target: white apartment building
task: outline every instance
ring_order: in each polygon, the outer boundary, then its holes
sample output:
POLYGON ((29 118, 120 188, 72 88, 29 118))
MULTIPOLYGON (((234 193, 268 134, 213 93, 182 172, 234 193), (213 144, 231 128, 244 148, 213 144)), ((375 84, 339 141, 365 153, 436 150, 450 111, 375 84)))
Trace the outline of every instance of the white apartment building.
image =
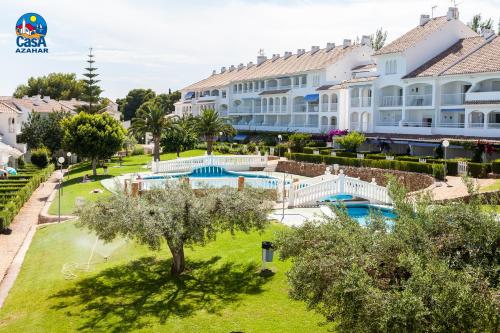
POLYGON ((365 35, 360 42, 352 44, 348 39, 340 46, 329 42, 324 50, 314 45, 308 52, 300 48, 295 55, 288 51, 282 56, 275 54, 269 59, 260 55, 255 63, 229 67, 181 90, 182 98, 176 105, 176 115, 190 113, 196 116, 203 108, 213 108, 229 119, 236 129, 248 131, 299 132, 322 133, 335 128, 363 131, 373 136, 380 135, 390 136, 407 135, 450 137, 500 138, 500 38, 490 31, 484 31, 480 36, 459 20, 458 8, 449 8, 446 16, 431 18, 427 15, 422 15, 416 27, 376 52, 371 49, 369 38, 365 35))

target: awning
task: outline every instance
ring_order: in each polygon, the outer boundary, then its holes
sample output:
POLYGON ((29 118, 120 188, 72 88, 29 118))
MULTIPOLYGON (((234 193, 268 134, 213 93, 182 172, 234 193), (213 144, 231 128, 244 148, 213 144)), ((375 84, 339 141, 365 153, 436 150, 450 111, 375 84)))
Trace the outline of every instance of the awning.
POLYGON ((430 147, 435 148, 441 145, 439 144, 441 143, 435 143, 417 142, 410 142, 407 144, 411 146, 422 147, 430 147))
POLYGON ((319 94, 309 94, 305 96, 304 95, 304 100, 310 102, 314 102, 319 101, 319 94))
POLYGON ((452 109, 454 108, 450 109, 441 109, 441 112, 465 112, 465 109, 463 108, 452 109))
POLYGON ((238 134, 232 138, 234 139, 232 140, 238 141, 242 141, 246 139, 248 135, 242 134, 238 134))
POLYGON ((188 92, 187 94, 186 92, 185 99, 191 99, 195 96, 195 92, 188 92))

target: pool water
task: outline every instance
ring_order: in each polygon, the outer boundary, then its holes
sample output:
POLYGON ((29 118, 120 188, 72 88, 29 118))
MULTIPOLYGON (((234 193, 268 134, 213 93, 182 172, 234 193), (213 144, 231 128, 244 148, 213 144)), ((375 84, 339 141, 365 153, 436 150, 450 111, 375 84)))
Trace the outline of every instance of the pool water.
POLYGON ((384 218, 389 221, 397 218, 397 216, 392 209, 368 204, 361 205, 351 206, 346 207, 348 215, 359 222, 362 225, 366 225, 370 217, 370 211, 374 211, 376 213, 381 213, 384 218))
POLYGON ((161 175, 145 176, 144 179, 154 179, 177 178, 187 177, 190 178, 236 178, 240 177, 251 178, 274 179, 274 177, 258 174, 248 174, 236 172, 228 171, 222 167, 214 166, 204 166, 202 167, 196 168, 192 171, 188 173, 181 173, 167 176, 165 175, 161 175))
POLYGON ((325 202, 335 202, 339 201, 352 200, 353 198, 353 196, 352 195, 342 194, 335 194, 337 195, 332 195, 325 198, 320 201, 325 202))

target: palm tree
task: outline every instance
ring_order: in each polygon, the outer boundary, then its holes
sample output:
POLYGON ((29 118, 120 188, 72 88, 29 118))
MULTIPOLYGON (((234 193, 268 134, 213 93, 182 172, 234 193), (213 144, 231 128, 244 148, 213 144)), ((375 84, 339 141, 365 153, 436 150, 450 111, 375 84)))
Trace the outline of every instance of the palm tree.
POLYGON ((153 151, 154 161, 160 161, 160 141, 162 133, 167 130, 171 130, 176 127, 174 119, 177 117, 169 115, 159 104, 147 102, 141 106, 137 113, 137 117, 132 120, 131 132, 137 135, 145 135, 145 133, 151 133, 153 140, 154 147, 153 151))
POLYGON ((235 131, 231 125, 225 123, 223 119, 219 117, 218 112, 213 109, 204 109, 201 113, 197 118, 196 123, 196 128, 199 134, 204 137, 207 145, 207 154, 211 156, 213 144, 216 138, 221 132, 225 135, 233 135, 235 131))

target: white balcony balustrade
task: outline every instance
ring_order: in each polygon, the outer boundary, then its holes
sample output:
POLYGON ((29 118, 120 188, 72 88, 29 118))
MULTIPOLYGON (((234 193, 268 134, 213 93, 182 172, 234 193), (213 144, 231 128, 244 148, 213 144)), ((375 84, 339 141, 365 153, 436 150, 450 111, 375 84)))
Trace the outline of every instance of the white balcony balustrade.
POLYGON ((441 95, 441 103, 443 106, 456 105, 463 105, 465 101, 465 94, 463 93, 445 93, 441 95))
POLYGON ((294 103, 293 108, 293 112, 306 112, 307 110, 307 104, 305 103, 294 103))
POLYGON ((398 107, 402 106, 403 102, 403 97, 401 96, 382 96, 381 101, 380 107, 398 107))
POLYGON ((487 92, 472 92, 466 93, 465 98, 466 101, 495 101, 500 100, 500 91, 491 91, 487 92))
POLYGON ((351 100, 351 107, 357 108, 358 107, 370 107, 371 105, 371 97, 352 97, 351 100))
POLYGON ((417 95, 407 95, 406 98, 406 106, 431 106, 432 104, 432 94, 419 94, 417 95))
POLYGON ((165 161, 153 161, 151 165, 153 173, 170 172, 187 172, 199 167, 208 166, 216 166, 225 168, 226 170, 237 171, 249 170, 254 167, 265 167, 267 164, 267 156, 253 155, 224 155, 220 156, 212 155, 207 155, 205 156, 187 158, 165 161))
POLYGON ((464 128, 465 126, 465 124, 463 123, 441 123, 436 127, 445 128, 464 128))

